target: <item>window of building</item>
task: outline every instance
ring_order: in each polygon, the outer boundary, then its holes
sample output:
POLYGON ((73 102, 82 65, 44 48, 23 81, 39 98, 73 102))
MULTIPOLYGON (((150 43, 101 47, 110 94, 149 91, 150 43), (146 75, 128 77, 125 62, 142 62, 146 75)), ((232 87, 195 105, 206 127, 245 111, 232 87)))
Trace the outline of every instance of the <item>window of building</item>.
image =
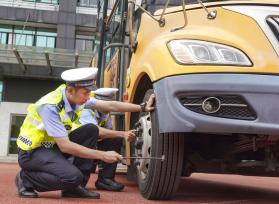
POLYGON ((0 43, 3 44, 8 44, 8 39, 9 33, 12 33, 12 26, 6 25, 1 25, 0 28, 0 43))
POLYGON ((9 154, 17 154, 17 147, 16 140, 19 134, 21 125, 22 125, 25 118, 25 115, 12 115, 11 126, 10 138, 9 149, 9 154))
POLYGON ((92 7, 96 8, 97 6, 97 1, 99 0, 78 0, 77 5, 83 7, 92 7))
POLYGON ((9 37, 9 33, 12 33, 13 29, 12 26, 5 25, 1 25, 0 30, 0 43, 3 44, 8 44, 9 40, 8 41, 9 37))
POLYGON ((78 50, 93 51, 94 45, 94 37, 92 36, 86 35, 82 35, 78 34, 80 35, 76 35, 76 49, 78 50))
POLYGON ((14 27, 13 38, 13 44, 18 45, 33 46, 34 43, 35 29, 31 27, 25 27, 24 30, 22 26, 16 26, 14 27))
POLYGON ((54 48, 56 43, 56 39, 57 33, 52 29, 30 27, 28 27, 23 28, 23 26, 13 26, 1 25, 0 23, 0 43, 3 44, 10 44, 17 45, 32 46, 45 47, 54 48))
POLYGON ((59 2, 59 0, 36 0, 36 2, 41 3, 55 4, 58 4, 59 2))
POLYGON ((48 29, 37 29, 36 38, 36 46, 42 47, 46 47, 53 48, 55 47, 56 37, 57 34, 54 32, 48 29))
POLYGON ((59 4, 59 0, 25 0, 23 1, 33 2, 40 3, 55 4, 59 4))
POLYGON ((2 101, 2 96, 3 88, 3 84, 1 80, 0 83, 0 101, 2 101))

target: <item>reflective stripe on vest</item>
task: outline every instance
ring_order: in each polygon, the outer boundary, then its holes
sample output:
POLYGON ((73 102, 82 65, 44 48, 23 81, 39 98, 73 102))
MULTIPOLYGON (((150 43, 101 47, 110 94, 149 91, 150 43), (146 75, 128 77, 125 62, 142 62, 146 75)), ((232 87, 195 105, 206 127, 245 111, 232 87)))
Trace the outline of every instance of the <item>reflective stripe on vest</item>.
POLYGON ((108 120, 107 116, 104 120, 101 120, 98 124, 98 126, 103 127, 105 127, 107 124, 108 120))
POLYGON ((28 119, 30 123, 34 125, 37 129, 42 130, 44 130, 44 124, 41 122, 37 121, 33 118, 29 116, 27 116, 28 119))

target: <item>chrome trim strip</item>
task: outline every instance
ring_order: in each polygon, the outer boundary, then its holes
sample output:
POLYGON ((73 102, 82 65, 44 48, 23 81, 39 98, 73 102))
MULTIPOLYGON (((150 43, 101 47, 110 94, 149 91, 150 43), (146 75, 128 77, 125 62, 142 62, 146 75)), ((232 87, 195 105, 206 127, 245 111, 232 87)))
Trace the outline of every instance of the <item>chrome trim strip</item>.
POLYGON ((247 105, 245 104, 221 104, 221 106, 232 107, 247 107, 247 105))
MULTIPOLYGON (((247 105, 243 104, 222 104, 221 102, 221 106, 232 107, 247 107, 247 105)), ((182 105, 187 106, 202 106, 202 104, 187 104, 185 103, 182 105)))
MULTIPOLYGON (((269 19, 268 17, 266 21, 271 24, 272 24, 272 25, 276 30, 278 35, 279 31, 279 18, 273 17, 269 17, 269 19)), ((278 37, 277 35, 277 40, 279 40, 278 37)))
POLYGON ((185 104, 187 103, 183 104, 185 106, 202 106, 202 104, 185 104))

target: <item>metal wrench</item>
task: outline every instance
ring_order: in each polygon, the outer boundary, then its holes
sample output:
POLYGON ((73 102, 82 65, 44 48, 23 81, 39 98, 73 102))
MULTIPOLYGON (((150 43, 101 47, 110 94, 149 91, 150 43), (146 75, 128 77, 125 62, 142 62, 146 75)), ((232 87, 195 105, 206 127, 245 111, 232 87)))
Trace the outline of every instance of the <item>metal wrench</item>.
MULTIPOLYGON (((122 157, 122 159, 118 162, 123 164, 126 165, 126 163, 124 161, 128 159, 146 159, 161 160, 163 162, 165 159, 165 155, 160 156, 162 157, 138 157, 134 156, 130 157, 122 157)), ((99 169, 103 169, 104 163, 102 160, 99 164, 99 169)))
POLYGON ((138 157, 134 156, 130 157, 123 157, 123 159, 148 159, 159 160, 164 161, 165 159, 165 155, 160 156, 162 157, 138 157))

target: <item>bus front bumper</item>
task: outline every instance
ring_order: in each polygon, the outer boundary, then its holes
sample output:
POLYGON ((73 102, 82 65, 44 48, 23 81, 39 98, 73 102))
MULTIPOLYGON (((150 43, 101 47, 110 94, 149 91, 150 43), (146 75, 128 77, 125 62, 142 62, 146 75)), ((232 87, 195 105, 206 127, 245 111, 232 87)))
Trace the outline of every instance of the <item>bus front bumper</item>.
POLYGON ((160 133, 175 132, 190 132, 223 133, 237 133, 260 134, 266 134, 279 135, 279 76, 271 75, 247 74, 215 74, 195 74, 172 76, 164 78, 154 83, 153 85, 156 96, 156 107, 158 115, 159 129, 160 133), (220 109, 214 113, 209 113, 204 110, 206 110, 204 105, 209 98, 214 98, 215 102, 219 100, 220 109), (236 106, 242 105, 241 108, 236 106))

